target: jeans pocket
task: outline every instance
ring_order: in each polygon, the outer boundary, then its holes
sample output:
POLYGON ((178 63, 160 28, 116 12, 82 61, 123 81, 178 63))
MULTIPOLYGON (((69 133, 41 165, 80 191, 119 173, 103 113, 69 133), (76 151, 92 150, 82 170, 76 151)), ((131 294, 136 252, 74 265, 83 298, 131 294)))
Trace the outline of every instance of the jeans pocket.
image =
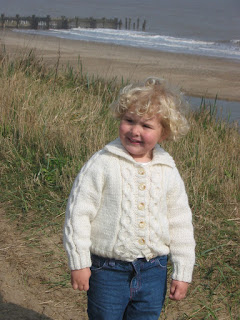
POLYGON ((167 264, 168 260, 166 254, 165 256, 161 256, 156 258, 156 262, 157 261, 159 267, 163 269, 166 269, 167 268, 167 264))
POLYGON ((91 265, 90 269, 92 272, 97 272, 102 271, 106 264, 106 259, 99 257, 94 255, 93 257, 92 255, 92 267, 91 265))

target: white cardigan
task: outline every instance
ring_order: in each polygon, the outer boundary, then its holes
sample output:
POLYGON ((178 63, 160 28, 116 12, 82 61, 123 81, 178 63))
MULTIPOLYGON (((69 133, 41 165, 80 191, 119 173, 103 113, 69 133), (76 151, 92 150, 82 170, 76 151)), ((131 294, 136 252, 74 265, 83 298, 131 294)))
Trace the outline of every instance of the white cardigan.
POLYGON ((68 255, 70 270, 76 270, 91 266, 91 253, 104 257, 128 261, 132 261, 140 257, 144 257, 148 260, 159 255, 170 255, 173 266, 172 278, 181 281, 191 282, 193 268, 195 260, 195 243, 193 234, 192 217, 184 185, 172 157, 158 145, 154 148, 152 161, 144 165, 135 161, 125 149, 118 138, 93 155, 84 166, 76 178, 69 197, 67 206, 64 230, 64 245, 68 255))

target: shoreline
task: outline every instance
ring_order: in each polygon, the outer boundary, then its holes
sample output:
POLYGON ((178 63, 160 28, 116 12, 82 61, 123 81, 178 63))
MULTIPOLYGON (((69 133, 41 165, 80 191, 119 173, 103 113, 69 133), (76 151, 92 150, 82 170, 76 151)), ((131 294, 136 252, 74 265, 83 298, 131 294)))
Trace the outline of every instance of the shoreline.
POLYGON ((79 67, 79 58, 82 63, 83 72, 108 79, 115 78, 119 80, 140 81, 150 76, 153 76, 165 78, 175 85, 179 86, 186 95, 196 97, 201 97, 213 99, 217 96, 218 100, 235 101, 240 101, 240 62, 235 60, 186 54, 178 53, 169 53, 155 50, 140 48, 128 47, 117 45, 66 39, 51 36, 35 35, 20 32, 18 33, 11 30, 0 30, 0 44, 10 56, 26 53, 34 49, 37 56, 42 58, 44 62, 49 65, 55 65, 59 59, 59 66, 65 66, 68 64, 74 67, 79 67))

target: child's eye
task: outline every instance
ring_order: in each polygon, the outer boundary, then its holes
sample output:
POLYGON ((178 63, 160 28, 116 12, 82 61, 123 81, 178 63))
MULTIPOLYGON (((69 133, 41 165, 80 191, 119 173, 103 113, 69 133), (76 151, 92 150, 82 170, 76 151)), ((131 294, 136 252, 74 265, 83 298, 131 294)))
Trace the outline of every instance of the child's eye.
POLYGON ((134 122, 133 121, 132 119, 128 118, 127 118, 124 120, 130 123, 134 122))
POLYGON ((151 126, 146 124, 144 126, 145 128, 149 128, 150 130, 151 126))

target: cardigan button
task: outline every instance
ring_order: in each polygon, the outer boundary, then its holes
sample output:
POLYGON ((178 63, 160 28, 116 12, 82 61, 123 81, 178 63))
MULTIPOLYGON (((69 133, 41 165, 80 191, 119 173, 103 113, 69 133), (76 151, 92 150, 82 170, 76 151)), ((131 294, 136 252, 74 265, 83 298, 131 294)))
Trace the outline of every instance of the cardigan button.
POLYGON ((146 258, 148 261, 154 258, 154 255, 152 254, 150 254, 146 256, 146 258))
POLYGON ((144 175, 145 173, 145 172, 144 168, 140 168, 139 167, 138 172, 140 175, 144 175))
POLYGON ((143 183, 141 183, 138 188, 140 189, 138 190, 144 191, 146 189, 146 185, 143 183))
POLYGON ((139 224, 139 228, 144 229, 146 225, 147 224, 143 221, 140 221, 139 224))
POLYGON ((138 204, 138 209, 140 210, 144 210, 145 208, 145 204, 142 202, 138 204))
POLYGON ((141 238, 138 240, 138 242, 140 245, 144 245, 145 243, 145 239, 141 238))

